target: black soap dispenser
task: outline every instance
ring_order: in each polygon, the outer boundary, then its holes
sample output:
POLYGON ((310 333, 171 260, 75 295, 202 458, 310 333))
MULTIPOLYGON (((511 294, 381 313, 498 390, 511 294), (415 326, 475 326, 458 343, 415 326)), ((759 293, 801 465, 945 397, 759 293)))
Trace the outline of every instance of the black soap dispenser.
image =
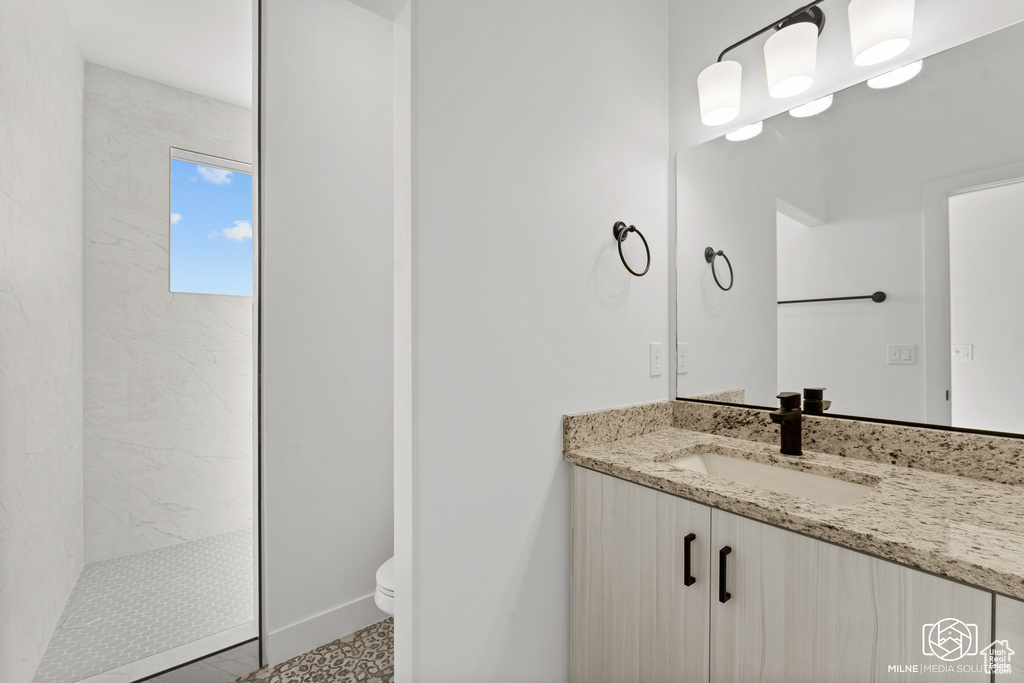
POLYGON ((803 388, 803 413, 810 415, 822 415, 824 410, 827 410, 831 406, 831 401, 822 399, 825 388, 803 388))

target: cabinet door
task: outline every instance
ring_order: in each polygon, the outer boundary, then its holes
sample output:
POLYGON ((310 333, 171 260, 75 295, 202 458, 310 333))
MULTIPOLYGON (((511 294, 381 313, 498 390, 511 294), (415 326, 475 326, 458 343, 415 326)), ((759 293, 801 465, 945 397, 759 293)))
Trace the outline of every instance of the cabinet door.
POLYGON ((924 654, 923 627, 951 618, 965 623, 979 650, 990 644, 992 594, 715 509, 712 516, 712 572, 717 580, 712 598, 711 681, 718 682, 772 681, 807 682, 922 681, 922 673, 912 673, 912 667, 938 666, 967 669, 936 676, 943 681, 989 681, 982 655, 971 655, 952 662, 924 654), (725 603, 719 601, 720 548, 731 547, 726 559, 726 589, 732 595, 725 603))
POLYGON ((572 613, 571 680, 580 683, 703 681, 708 679, 710 567, 710 509, 702 505, 576 466, 573 470, 572 613), (691 573, 695 580, 687 587, 684 573, 686 537, 691 534, 691 573))
POLYGON ((1014 653, 1008 656, 1010 670, 1009 674, 1001 674, 995 679, 1000 683, 1024 683, 1024 602, 1001 596, 996 596, 996 639, 1007 641, 1005 646, 1014 653))

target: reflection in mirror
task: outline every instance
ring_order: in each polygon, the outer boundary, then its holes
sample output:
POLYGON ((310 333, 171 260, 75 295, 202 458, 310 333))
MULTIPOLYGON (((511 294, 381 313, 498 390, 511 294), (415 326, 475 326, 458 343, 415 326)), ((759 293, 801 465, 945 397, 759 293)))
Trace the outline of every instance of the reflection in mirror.
POLYGON ((136 681, 227 648, 249 644, 230 655, 237 668, 257 669, 253 457, 253 288, 248 270, 255 250, 250 180, 244 171, 252 161, 252 0, 4 0, 0 14, 0 503, 4 520, 0 534, 0 682, 136 681), (183 256, 179 266, 238 273, 232 295, 170 289, 170 242, 183 256), (179 172, 172 164, 172 148, 205 155, 203 165, 179 172))
POLYGON ((763 134, 742 143, 717 139, 677 154, 678 201, 677 256, 678 342, 688 344, 688 371, 678 376, 678 396, 772 406, 779 391, 800 391, 805 387, 826 387, 832 413, 1016 433, 1024 432, 1024 414, 1014 408, 1024 366, 1016 350, 1024 347, 1024 319, 1010 312, 1024 293, 1019 267, 1024 247, 1017 219, 1024 207, 1024 133, 1019 113, 1024 102, 1024 24, 1017 24, 925 59, 920 73, 910 81, 881 91, 861 84, 835 94, 831 108, 805 119, 782 114, 765 121, 763 134), (741 277, 731 292, 720 291, 702 258, 706 244, 726 250, 741 277), (779 305, 779 301, 862 296, 884 291, 883 303, 867 298, 779 305))

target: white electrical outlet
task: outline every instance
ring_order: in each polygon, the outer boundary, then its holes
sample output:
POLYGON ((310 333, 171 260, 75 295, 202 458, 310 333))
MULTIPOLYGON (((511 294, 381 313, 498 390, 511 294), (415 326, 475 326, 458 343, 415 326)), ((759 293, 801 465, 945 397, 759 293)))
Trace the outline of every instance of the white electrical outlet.
POLYGON ((677 374, 686 374, 688 371, 688 343, 677 343, 677 349, 676 364, 677 374))
POLYGON ((890 365, 915 365, 917 354, 916 349, 916 345, 898 344, 891 344, 887 346, 887 363, 890 365))
POLYGON ((951 358, 955 361, 973 361, 973 344, 953 344, 951 347, 951 358))
POLYGON ((659 376, 663 374, 664 370, 664 358, 663 345, 660 343, 650 343, 650 376, 659 376))

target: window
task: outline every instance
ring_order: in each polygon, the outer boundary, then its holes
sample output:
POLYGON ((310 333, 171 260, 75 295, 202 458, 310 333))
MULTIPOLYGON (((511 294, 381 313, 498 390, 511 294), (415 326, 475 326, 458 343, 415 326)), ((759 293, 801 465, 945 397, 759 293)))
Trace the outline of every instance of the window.
POLYGON ((252 178, 251 165, 171 148, 170 215, 170 291, 175 292, 251 296, 253 292, 252 178))

